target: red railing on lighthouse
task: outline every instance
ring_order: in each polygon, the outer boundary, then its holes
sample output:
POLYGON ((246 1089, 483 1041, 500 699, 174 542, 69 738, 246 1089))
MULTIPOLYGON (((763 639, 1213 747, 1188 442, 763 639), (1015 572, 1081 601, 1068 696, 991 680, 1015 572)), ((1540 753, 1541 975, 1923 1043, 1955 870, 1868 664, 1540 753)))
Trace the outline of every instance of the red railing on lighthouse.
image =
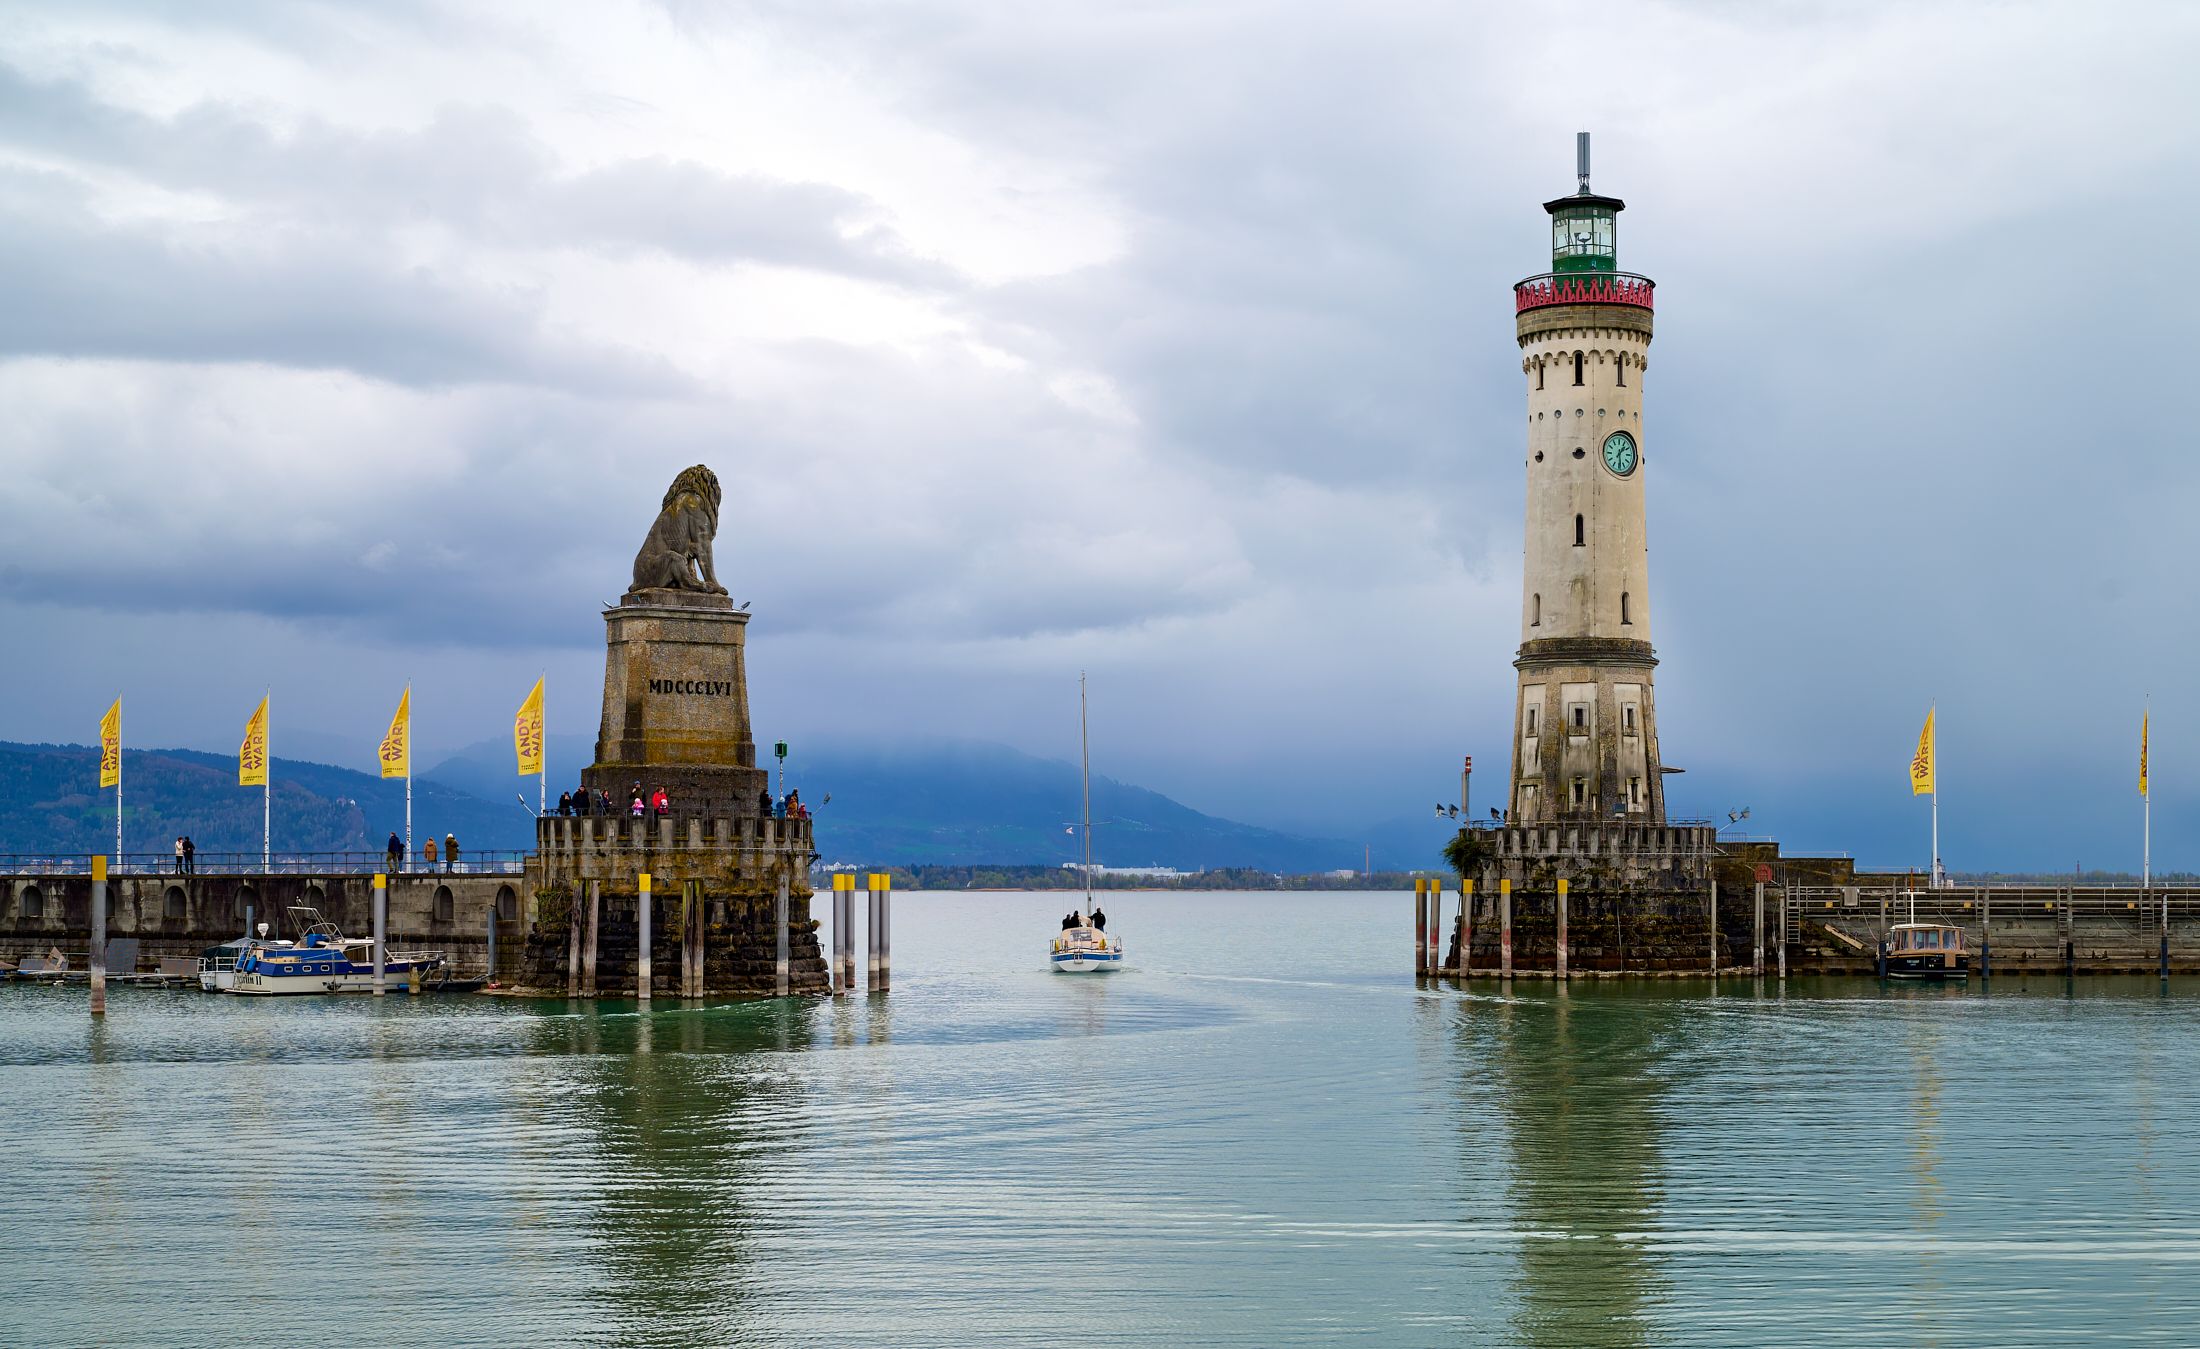
POLYGON ((1649 278, 1630 273, 1582 273, 1578 274, 1544 274, 1525 279, 1515 285, 1516 313, 1557 305, 1582 304, 1610 304, 1652 309, 1654 284, 1649 278))

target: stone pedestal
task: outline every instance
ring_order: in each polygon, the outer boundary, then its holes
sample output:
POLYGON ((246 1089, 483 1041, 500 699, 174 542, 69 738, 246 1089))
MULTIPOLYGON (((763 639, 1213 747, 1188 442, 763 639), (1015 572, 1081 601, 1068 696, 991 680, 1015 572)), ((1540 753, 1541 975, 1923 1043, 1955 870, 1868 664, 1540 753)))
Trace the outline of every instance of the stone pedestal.
POLYGON ((594 764, 583 775, 584 786, 607 793, 623 815, 636 782, 646 797, 663 787, 679 814, 718 818, 756 817, 769 774, 757 767, 745 678, 745 612, 735 611, 726 596, 683 590, 629 591, 617 607, 606 612, 607 652, 603 710, 594 764))

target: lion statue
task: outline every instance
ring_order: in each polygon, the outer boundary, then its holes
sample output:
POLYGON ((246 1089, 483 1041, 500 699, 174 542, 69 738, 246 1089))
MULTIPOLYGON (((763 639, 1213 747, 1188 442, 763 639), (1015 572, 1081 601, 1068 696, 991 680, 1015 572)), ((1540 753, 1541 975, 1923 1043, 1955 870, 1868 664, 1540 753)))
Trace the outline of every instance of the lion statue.
POLYGON ((719 480, 707 466, 697 465, 682 471, 669 486, 659 513, 634 561, 632 590, 655 589, 697 590, 719 595, 728 593, 715 577, 712 550, 722 496, 719 480))

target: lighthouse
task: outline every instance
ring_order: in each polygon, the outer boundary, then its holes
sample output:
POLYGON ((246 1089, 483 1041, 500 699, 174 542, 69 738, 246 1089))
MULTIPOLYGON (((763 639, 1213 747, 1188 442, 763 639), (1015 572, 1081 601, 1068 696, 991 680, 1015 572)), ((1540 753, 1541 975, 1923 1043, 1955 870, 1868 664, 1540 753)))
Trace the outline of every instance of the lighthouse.
POLYGON ((1543 204, 1551 223, 1551 269, 1515 285, 1516 329, 1527 401, 1526 505, 1516 721, 1508 811, 1516 825, 1591 820, 1663 825, 1665 812, 1655 709, 1644 493, 1655 457, 1641 415, 1653 316, 1653 281, 1618 269, 1617 219, 1625 203, 1591 189, 1589 133, 1577 136, 1577 191, 1543 204))

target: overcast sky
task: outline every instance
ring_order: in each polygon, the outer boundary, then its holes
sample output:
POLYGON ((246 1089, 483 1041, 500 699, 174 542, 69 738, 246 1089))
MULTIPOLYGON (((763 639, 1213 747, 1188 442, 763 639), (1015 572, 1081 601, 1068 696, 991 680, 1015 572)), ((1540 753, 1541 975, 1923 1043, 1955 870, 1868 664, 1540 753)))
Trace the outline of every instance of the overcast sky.
POLYGON ((1333 834, 1455 798, 1458 756, 1476 754, 1478 806, 1502 798, 1518 625, 1524 400, 1508 288, 1549 261, 1542 200, 1572 189, 1572 133, 1594 130, 1598 189, 1626 198, 1620 264, 1658 279, 1658 331, 1644 392, 1661 734, 1676 815, 1738 809, 1791 848, 1923 866, 1926 805, 1907 796, 1906 760, 1928 703, 1942 712, 1944 854, 1954 868, 2138 865, 2137 723, 2154 697, 2157 865, 2198 865, 2200 477, 2192 268, 2200 7, 2175 4, 1465 4, 551 3, 468 5, 73 1, 0 5, 0 596, 8 670, 0 738, 88 742, 110 696, 126 695, 128 744, 232 749, 264 684, 273 686, 275 752, 372 761, 372 745, 409 678, 422 756, 501 733, 532 678, 547 670, 554 732, 593 732, 602 678, 601 618, 673 473, 706 461, 727 486, 717 570, 752 610, 750 665, 759 741, 962 734, 1072 758, 1078 670, 1092 672, 1096 767, 1214 813, 1333 834))

